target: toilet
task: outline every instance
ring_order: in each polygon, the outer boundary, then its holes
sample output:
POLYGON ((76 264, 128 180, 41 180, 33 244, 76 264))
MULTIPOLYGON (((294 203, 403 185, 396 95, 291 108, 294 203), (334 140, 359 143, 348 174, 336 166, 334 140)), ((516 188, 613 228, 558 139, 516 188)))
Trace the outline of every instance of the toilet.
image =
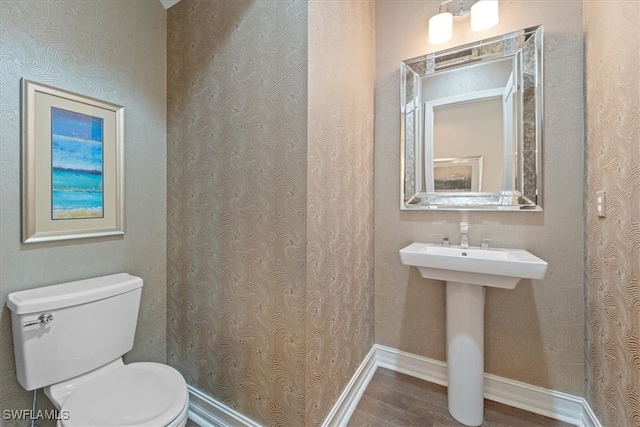
POLYGON ((180 373, 173 368, 159 363, 142 362, 123 364, 122 356, 132 349, 143 283, 142 279, 125 273, 111 275, 12 293, 8 296, 7 305, 12 313, 12 324, 17 380, 27 391, 44 387, 44 391, 58 410, 58 427, 110 426, 153 427, 184 427, 187 421, 188 409, 188 392, 186 382, 180 373))

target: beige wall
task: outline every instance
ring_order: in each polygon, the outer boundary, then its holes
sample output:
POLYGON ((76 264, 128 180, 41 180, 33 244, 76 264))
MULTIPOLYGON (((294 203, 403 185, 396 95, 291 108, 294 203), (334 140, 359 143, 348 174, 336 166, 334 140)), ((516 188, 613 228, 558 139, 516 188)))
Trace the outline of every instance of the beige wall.
POLYGON ((588 389, 588 401, 604 426, 640 426, 640 144, 640 3, 635 1, 586 1, 584 15, 586 73, 586 149, 585 236, 587 285, 588 389), (607 216, 599 219, 596 209, 596 191, 607 191, 607 216))
MULTIPOLYGON (((31 409, 31 394, 22 389, 15 378, 10 313, 5 304, 7 294, 15 291, 116 272, 128 272, 142 277, 145 281, 135 345, 126 359, 164 362, 166 357, 165 321, 166 219, 165 190, 166 135, 165 106, 166 11, 157 0, 122 0, 81 2, 65 0, 10 1, 2 0, 0 4, 0 176, 0 289, 1 293, 0 362, 0 409, 31 409), (74 240, 52 243, 20 244, 20 81, 22 77, 105 100, 125 106, 126 206, 126 233, 124 237, 74 240)), ((0 417, 0 425, 11 425, 0 417)))
POLYGON ((301 425, 304 421, 305 382, 306 242, 307 4, 302 2, 182 0, 168 12, 168 362, 182 372, 188 383, 260 422, 277 425, 301 425))
POLYGON ((468 20, 454 22, 454 40, 444 45, 434 46, 427 44, 427 21, 438 9, 439 1, 376 1, 376 62, 375 177, 375 342, 427 357, 445 360, 445 296, 443 283, 421 279, 418 270, 401 265, 398 250, 414 241, 438 242, 447 234, 455 245, 459 243, 459 221, 469 221, 471 245, 478 245, 482 237, 497 239, 493 245, 524 248, 549 262, 547 277, 540 281, 521 281, 515 290, 488 289, 486 298, 485 333, 486 372, 532 384, 578 395, 585 394, 583 250, 583 107, 582 3, 578 1, 500 1, 500 25, 480 34, 471 33, 468 20), (400 212, 399 141, 399 65, 401 60, 538 24, 545 25, 545 80, 544 212, 400 212))
POLYGON ((260 422, 270 425, 308 425, 320 423, 372 344, 372 215, 373 5, 369 2, 350 3, 289 1, 184 0, 169 11, 168 38, 168 360, 197 388, 260 422), (335 87, 341 87, 340 97, 336 97, 335 87))
MULTIPOLYGON (((637 138, 640 119, 631 113, 638 104, 638 53, 629 55, 629 46, 638 46, 639 4, 631 1, 585 1, 587 172, 585 201, 589 348, 583 348, 582 177, 582 2, 501 1, 501 24, 479 35, 466 30, 466 20, 455 24, 456 39, 437 48, 426 44, 426 23, 440 1, 377 1, 376 27, 375 278, 375 342, 444 361, 444 286, 400 264, 397 250, 413 241, 437 241, 446 234, 457 244, 459 220, 470 221, 472 245, 482 237, 498 238, 497 246, 525 247, 551 264, 544 281, 522 281, 514 291, 488 290, 486 317, 486 368, 490 373, 583 396, 585 352, 588 356, 588 398, 603 424, 625 426, 639 423, 638 307, 638 209, 637 138), (545 189, 543 213, 399 212, 398 67, 402 59, 541 23, 545 24, 545 189), (596 190, 608 191, 609 217, 598 220, 592 207, 596 190)), ((168 358, 196 386, 258 420, 269 424, 318 423, 324 416, 371 344, 371 162, 370 128, 372 3, 364 2, 298 2, 185 0, 171 10, 169 29, 169 253, 168 358)), ((29 409, 31 397, 16 382, 9 312, 3 304, 9 292, 119 271, 140 275, 146 280, 136 343, 129 360, 165 360, 165 150, 165 12, 156 0, 94 2, 2 0, 0 6, 0 106, 0 275, 1 309, 0 360, 0 409, 29 409), (24 77, 126 106, 127 230, 125 237, 29 245, 20 244, 19 79, 24 77)))
POLYGON ((373 122, 375 63, 374 1, 314 1, 309 3, 309 60, 307 188, 307 330, 306 407, 308 424, 316 424, 322 421, 373 344, 373 122))

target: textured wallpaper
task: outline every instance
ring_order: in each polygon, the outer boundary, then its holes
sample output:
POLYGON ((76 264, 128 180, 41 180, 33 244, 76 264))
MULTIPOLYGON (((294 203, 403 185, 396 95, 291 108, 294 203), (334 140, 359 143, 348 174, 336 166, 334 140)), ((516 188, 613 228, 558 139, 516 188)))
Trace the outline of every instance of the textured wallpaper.
POLYGON ((306 420, 309 425, 321 422, 373 344, 373 117, 375 72, 374 51, 374 1, 314 1, 309 3, 309 60, 307 188, 307 313, 306 420))
POLYGON ((259 422, 276 425, 301 425, 304 421, 305 380, 306 240, 307 3, 286 1, 183 0, 168 11, 168 362, 183 373, 188 383, 259 422))
POLYGON ((372 204, 373 10, 371 2, 340 6, 337 2, 204 0, 183 0, 168 12, 168 360, 196 387, 263 424, 290 426, 320 424, 373 342, 372 285, 372 204), (338 81, 345 97, 335 98, 333 90, 338 81), (341 27, 351 19, 353 28, 341 27), (336 31, 332 37, 321 36, 336 31))
MULTIPOLYGON (((135 345, 127 359, 164 362, 166 358, 166 313, 165 292, 166 284, 165 191, 166 135, 165 126, 166 12, 158 0, 71 1, 67 0, 0 0, 0 333, 0 409, 31 409, 31 394, 22 389, 15 378, 10 313, 5 304, 7 294, 14 291, 118 272, 128 272, 142 277, 145 281, 135 345), (22 245, 20 235, 20 81, 22 77, 102 99, 125 106, 126 206, 126 235, 117 237, 22 245)), ((10 425, 0 418, 1 425, 10 425)), ((39 403, 47 405, 45 397, 39 403)))
POLYGON ((454 21, 454 40, 443 45, 434 46, 427 43, 427 19, 438 11, 439 1, 392 1, 378 0, 376 6, 375 200, 375 342, 427 357, 445 361, 445 291, 443 282, 424 280, 416 269, 401 265, 398 250, 414 241, 438 242, 447 235, 455 245, 460 243, 459 221, 469 221, 469 243, 478 246, 482 238, 496 239, 490 243, 495 246, 523 248, 548 261, 549 269, 546 278, 540 281, 521 281, 515 290, 488 289, 486 296, 485 325, 485 370, 489 373, 577 395, 585 394, 583 239, 583 89, 582 1, 501 1, 499 25, 483 33, 471 33, 469 20, 454 21), (400 156, 399 65, 402 60, 539 24, 545 27, 545 62, 544 189, 543 212, 403 212, 399 211, 400 191, 400 156))
POLYGON ((587 261, 588 400, 604 426, 640 426, 640 32, 640 3, 635 1, 586 1, 584 18, 585 44, 587 172, 585 197, 586 215, 585 242, 587 261), (607 191, 607 217, 599 218, 595 209, 596 191, 607 191))

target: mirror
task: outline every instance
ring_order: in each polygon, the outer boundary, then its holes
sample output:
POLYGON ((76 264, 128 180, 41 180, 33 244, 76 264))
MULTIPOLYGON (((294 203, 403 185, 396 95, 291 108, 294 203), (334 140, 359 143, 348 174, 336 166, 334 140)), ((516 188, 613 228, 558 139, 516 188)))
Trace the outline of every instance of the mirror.
POLYGON ((543 92, 542 25, 404 61, 401 66, 401 124, 402 194, 401 209, 541 211, 542 181, 543 92))

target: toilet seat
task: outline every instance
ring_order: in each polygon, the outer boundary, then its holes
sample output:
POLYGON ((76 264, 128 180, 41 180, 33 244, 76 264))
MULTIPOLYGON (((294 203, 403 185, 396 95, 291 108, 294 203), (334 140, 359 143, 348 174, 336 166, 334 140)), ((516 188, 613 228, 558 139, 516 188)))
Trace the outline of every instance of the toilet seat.
POLYGON ((173 425, 173 421, 185 415, 188 407, 188 393, 186 384, 181 374, 169 366, 157 363, 137 362, 113 370, 80 386, 67 397, 61 407, 61 414, 68 414, 68 420, 60 420, 61 427, 111 426, 151 426, 156 427, 173 425))

